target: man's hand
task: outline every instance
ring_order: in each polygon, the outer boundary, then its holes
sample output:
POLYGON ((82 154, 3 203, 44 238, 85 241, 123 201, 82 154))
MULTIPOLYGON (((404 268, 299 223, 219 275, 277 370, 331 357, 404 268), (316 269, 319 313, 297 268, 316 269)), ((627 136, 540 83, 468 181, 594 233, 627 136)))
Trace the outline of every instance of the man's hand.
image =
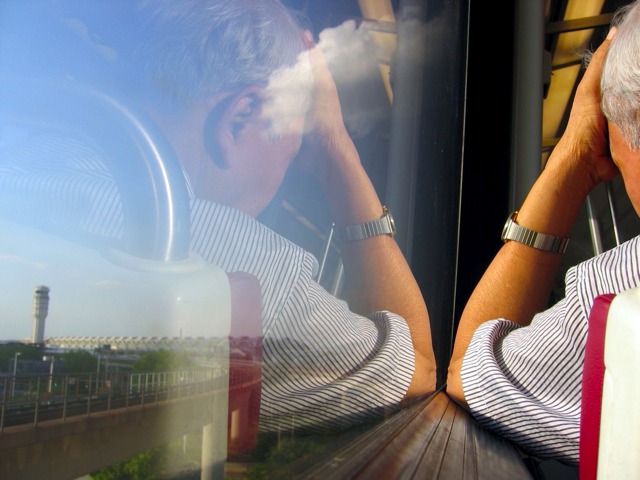
MULTIPOLYGON (((615 28, 592 56, 588 67, 577 89, 566 131, 556 147, 557 152, 565 151, 570 152, 568 156, 575 160, 576 164, 570 166, 586 171, 588 182, 585 186, 589 191, 600 182, 606 182, 618 175, 618 170, 611 158, 609 150, 607 124, 600 107, 600 76, 610 41, 615 35, 615 28)), ((562 156, 555 154, 549 161, 562 156)))
POLYGON ((310 63, 313 79, 310 106, 305 121, 305 135, 301 149, 296 160, 298 167, 310 173, 318 179, 322 185, 326 185, 334 175, 332 171, 337 165, 346 158, 359 158, 355 152, 355 148, 345 126, 337 89, 323 53, 319 47, 314 44, 310 32, 304 31, 303 39, 308 48, 308 59, 310 63))

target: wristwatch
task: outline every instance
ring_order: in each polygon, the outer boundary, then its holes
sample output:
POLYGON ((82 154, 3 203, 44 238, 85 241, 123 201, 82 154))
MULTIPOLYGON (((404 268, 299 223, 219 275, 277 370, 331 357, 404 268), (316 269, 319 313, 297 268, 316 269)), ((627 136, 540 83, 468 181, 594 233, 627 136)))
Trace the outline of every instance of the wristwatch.
POLYGON ((524 245, 548 252, 553 253, 565 253, 569 241, 569 237, 561 237, 540 233, 529 229, 517 224, 516 220, 518 212, 514 211, 508 218, 504 226, 501 238, 504 242, 509 241, 515 241, 524 245))
POLYGON ((388 235, 392 237, 396 236, 396 229, 394 220, 387 207, 383 206, 383 214, 381 218, 360 224, 343 226, 333 226, 333 237, 337 243, 344 243, 362 240, 380 235, 388 235))

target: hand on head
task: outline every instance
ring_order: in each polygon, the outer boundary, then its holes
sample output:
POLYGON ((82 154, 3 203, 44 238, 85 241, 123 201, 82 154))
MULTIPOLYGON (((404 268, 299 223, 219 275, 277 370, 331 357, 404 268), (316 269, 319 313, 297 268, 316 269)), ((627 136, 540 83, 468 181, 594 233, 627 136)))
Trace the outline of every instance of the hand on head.
POLYGON ((610 44, 616 32, 613 28, 611 33, 595 52, 592 57, 576 92, 566 130, 555 149, 566 149, 573 154, 569 157, 575 160, 575 165, 567 166, 585 170, 592 184, 591 188, 601 182, 609 181, 618 174, 618 170, 611 158, 609 149, 607 123, 600 106, 600 78, 604 61, 610 44))
POLYGON ((337 89, 325 57, 320 47, 315 44, 309 31, 305 30, 302 35, 303 41, 307 47, 308 60, 310 64, 313 77, 310 106, 305 119, 305 136, 301 150, 296 161, 297 166, 303 170, 315 176, 322 182, 329 174, 333 162, 343 158, 342 152, 346 150, 350 151, 355 148, 345 126, 337 89))

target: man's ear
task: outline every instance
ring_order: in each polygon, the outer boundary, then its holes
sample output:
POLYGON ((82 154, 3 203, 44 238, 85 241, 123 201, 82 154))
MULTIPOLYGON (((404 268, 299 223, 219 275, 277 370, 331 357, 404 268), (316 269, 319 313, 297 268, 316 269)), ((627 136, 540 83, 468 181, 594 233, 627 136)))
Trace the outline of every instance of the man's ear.
POLYGON ((243 139, 242 135, 249 124, 261 117, 264 94, 264 90, 258 87, 252 86, 223 98, 213 105, 207 117, 204 127, 204 144, 208 154, 213 162, 220 168, 229 168, 233 159, 233 149, 243 139))

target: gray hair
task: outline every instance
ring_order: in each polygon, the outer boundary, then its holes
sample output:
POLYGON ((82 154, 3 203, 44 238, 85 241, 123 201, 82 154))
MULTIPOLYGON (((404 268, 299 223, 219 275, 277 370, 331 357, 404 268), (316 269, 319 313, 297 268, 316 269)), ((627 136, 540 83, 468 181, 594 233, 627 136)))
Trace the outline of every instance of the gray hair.
POLYGON ((618 128, 629 145, 634 150, 640 150, 640 2, 636 1, 631 4, 624 6, 616 12, 612 24, 618 28, 618 32, 612 41, 604 64, 601 79, 601 105, 604 115, 618 128))
POLYGON ((305 50, 301 35, 302 29, 294 15, 277 0, 142 0, 142 13, 146 22, 141 31, 144 41, 133 53, 136 65, 144 65, 144 75, 165 98, 173 108, 186 107, 219 92, 234 92, 251 85, 266 87, 273 73, 281 69, 294 66, 300 53, 305 50))

